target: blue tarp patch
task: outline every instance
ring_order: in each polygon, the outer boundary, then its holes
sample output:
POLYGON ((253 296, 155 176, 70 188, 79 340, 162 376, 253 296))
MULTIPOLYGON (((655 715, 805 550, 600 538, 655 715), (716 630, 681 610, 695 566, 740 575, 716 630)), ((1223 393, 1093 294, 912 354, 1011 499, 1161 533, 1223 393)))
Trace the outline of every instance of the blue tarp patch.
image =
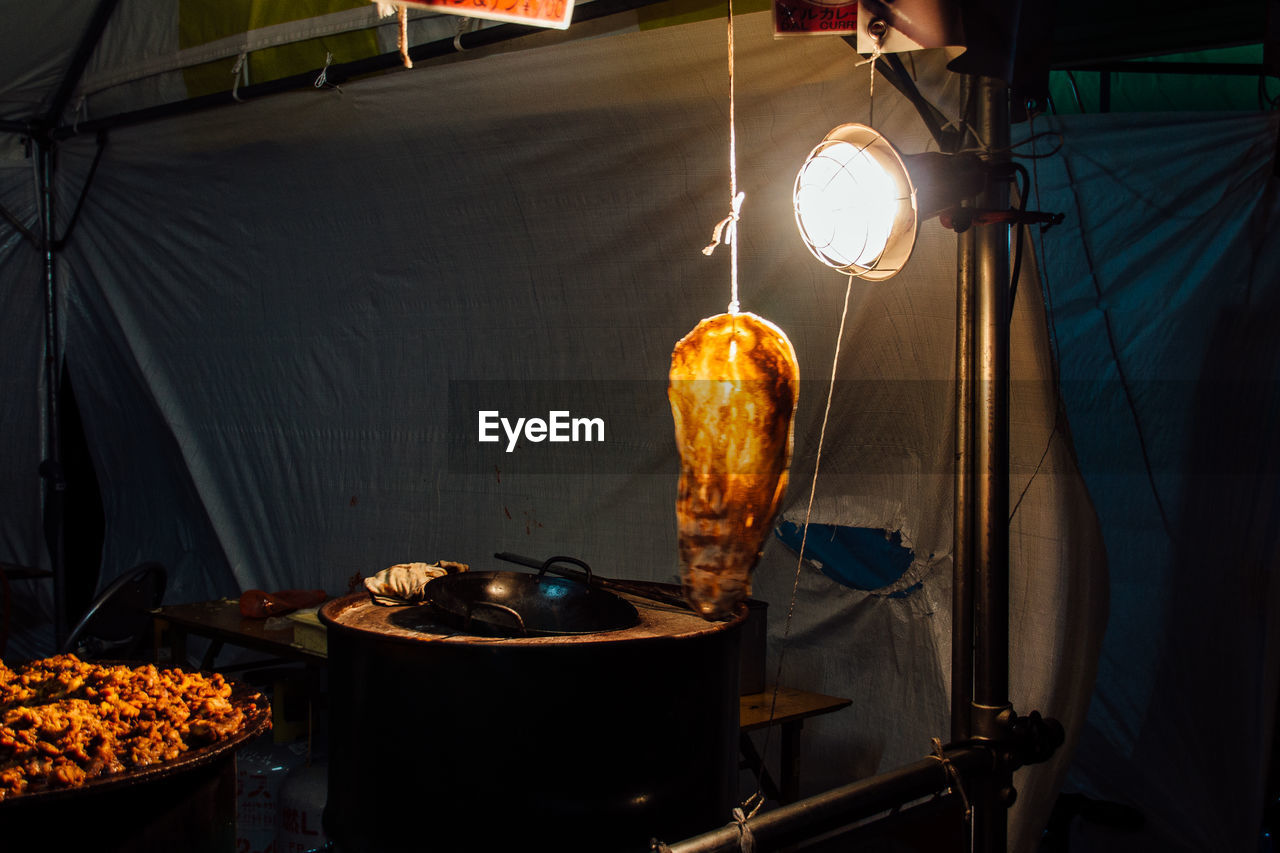
MULTIPOLYGON (((901 532, 881 529, 818 524, 810 524, 804 545, 805 557, 819 566, 823 573, 835 581, 851 588, 870 591, 882 589, 896 583, 913 563, 914 553, 902 543, 901 532)), ((776 536, 793 551, 799 552, 803 531, 803 526, 782 520, 775 529, 776 536)), ((904 597, 921 586, 917 584, 909 588, 892 592, 891 596, 904 597)))

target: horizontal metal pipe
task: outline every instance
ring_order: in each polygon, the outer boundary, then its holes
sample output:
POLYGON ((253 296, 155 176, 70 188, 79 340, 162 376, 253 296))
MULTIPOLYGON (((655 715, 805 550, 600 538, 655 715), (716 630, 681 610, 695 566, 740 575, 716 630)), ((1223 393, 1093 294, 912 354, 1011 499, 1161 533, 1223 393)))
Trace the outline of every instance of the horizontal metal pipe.
MULTIPOLYGON (((943 763, 937 757, 929 757, 892 771, 851 783, 758 815, 746 821, 757 849, 772 850, 823 834, 947 788, 952 782, 943 763)), ((672 853, 729 853, 740 850, 741 833, 737 824, 729 825, 667 846, 672 853)), ((994 755, 989 749, 979 746, 966 746, 946 751, 944 755, 964 780, 984 776, 993 769, 994 755)))

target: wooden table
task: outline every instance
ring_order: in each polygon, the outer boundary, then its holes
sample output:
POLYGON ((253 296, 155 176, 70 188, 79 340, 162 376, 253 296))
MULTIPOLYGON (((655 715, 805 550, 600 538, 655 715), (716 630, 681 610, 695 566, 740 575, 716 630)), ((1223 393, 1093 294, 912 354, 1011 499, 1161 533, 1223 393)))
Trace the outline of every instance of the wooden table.
POLYGON ((296 641, 294 625, 279 626, 281 621, 243 617, 239 611, 238 601, 231 599, 163 606, 153 611, 157 629, 157 652, 161 629, 168 628, 172 660, 178 665, 185 665, 188 634, 209 638, 212 642, 199 667, 205 670, 213 669, 216 657, 225 644, 261 651, 274 657, 311 663, 323 663, 327 657, 324 652, 302 646, 296 641))
POLYGON ((246 663, 241 662, 227 668, 238 670, 272 668, 284 661, 304 663, 303 688, 306 705, 306 718, 292 716, 287 712, 283 685, 276 684, 272 698, 273 736, 277 743, 285 743, 305 734, 309 740, 312 732, 313 709, 320 706, 323 695, 323 676, 328 656, 322 651, 299 644, 297 636, 299 626, 286 619, 245 618, 240 614, 238 599, 221 600, 163 606, 154 610, 156 661, 160 662, 161 634, 167 631, 173 665, 187 667, 187 640, 190 635, 208 638, 211 642, 199 665, 200 670, 214 671, 217 657, 226 644, 265 653, 269 659, 246 663))
POLYGON ((778 687, 775 701, 773 688, 768 688, 762 693, 743 695, 740 699, 740 748, 747 766, 756 774, 766 795, 782 803, 794 802, 799 797, 799 742, 804 720, 814 716, 830 713, 849 706, 851 699, 807 692, 788 687, 778 687), (761 758, 748 736, 749 732, 765 728, 773 724, 781 728, 780 758, 781 788, 775 786, 769 776, 761 758))

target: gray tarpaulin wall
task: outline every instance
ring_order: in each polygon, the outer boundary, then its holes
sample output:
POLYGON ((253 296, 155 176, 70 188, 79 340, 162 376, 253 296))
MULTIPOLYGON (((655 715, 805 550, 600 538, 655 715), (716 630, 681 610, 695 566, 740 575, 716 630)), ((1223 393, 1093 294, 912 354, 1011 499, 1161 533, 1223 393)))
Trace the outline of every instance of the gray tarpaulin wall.
POLYGON ((1063 392, 1081 466, 1100 519, 1110 566, 1110 609, 1096 687, 1070 780, 1086 792, 1138 806, 1150 825, 1145 836, 1162 849, 1227 851, 1256 849, 1261 796, 1275 720, 1280 543, 1280 205, 1276 190, 1277 113, 1264 114, 1113 116, 1076 117, 1049 125, 1065 135, 1063 155, 1039 162, 1040 205, 1070 212, 1064 227, 1044 237, 1045 268, 1063 392))
MULTIPOLYGON (((104 580, 145 559, 167 564, 170 602, 237 595, 244 588, 322 587, 334 593, 394 562, 445 558, 485 565, 494 551, 577 555, 612 577, 675 578, 675 453, 663 385, 673 342, 728 301, 728 253, 702 256, 712 225, 728 212, 727 103, 723 20, 642 32, 622 23, 608 36, 501 53, 114 130, 73 238, 59 258, 64 346, 107 508, 104 580), (561 407, 608 422, 603 444, 502 446, 475 442, 475 408, 484 403, 522 417, 561 407)), ((1012 837, 1017 850, 1032 850, 1070 764, 1073 788, 1140 806, 1158 849, 1242 851, 1255 837, 1275 693, 1275 310, 1278 282, 1274 184, 1275 116, 1063 119, 1061 152, 1037 163, 1038 207, 1066 212, 1065 224, 1028 244, 1013 322, 1012 702, 1066 722, 1069 744, 1050 765, 1020 771, 1012 837), (1233 721, 1226 744, 1214 738, 1224 715, 1233 721), (1045 258, 1047 301, 1035 274, 1045 258)), ((913 559, 901 581, 867 592, 837 584, 811 563, 801 568, 782 681, 854 699, 852 708, 805 725, 802 783, 809 793, 922 757, 947 732, 956 238, 934 221, 924 227, 907 271, 885 284, 854 282, 812 521, 900 534, 913 559)), ((803 380, 787 520, 803 520, 846 280, 811 259, 794 232, 790 184, 807 151, 836 123, 868 120, 868 70, 841 40, 773 40, 766 14, 738 17, 737 96, 743 306, 778 323, 796 344, 803 380)), ((37 253, 8 230, 0 232, 5 401, 0 559, 41 564, 38 483, 42 288, 37 253)), ((773 540, 758 570, 755 595, 770 602, 771 661, 777 661, 797 566, 794 552, 773 540)), ((925 150, 929 137, 910 105, 880 81, 874 123, 906 152, 925 150)), ((58 204, 69 210, 93 158, 93 139, 73 138, 59 147, 58 204)), ((0 197, 11 212, 34 211, 31 166, 18 155, 0 170, 0 197)), ((921 89, 953 117, 959 90, 938 56, 915 58, 921 89)), ((48 633, 28 630, 10 641, 15 654, 48 652, 48 633)), ((47 585, 19 585, 22 607, 49 610, 47 585)), ((1120 835, 1089 849, 1156 849, 1120 835)))

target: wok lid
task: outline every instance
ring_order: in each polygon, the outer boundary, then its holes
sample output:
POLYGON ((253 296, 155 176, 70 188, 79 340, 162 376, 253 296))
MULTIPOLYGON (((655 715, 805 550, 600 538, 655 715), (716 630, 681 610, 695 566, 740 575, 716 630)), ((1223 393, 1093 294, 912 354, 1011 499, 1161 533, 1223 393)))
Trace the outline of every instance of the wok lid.
POLYGON ((582 561, 566 557, 553 557, 543 563, 537 574, 501 571, 473 571, 449 575, 433 580, 424 587, 425 600, 442 621, 462 630, 494 636, 514 637, 596 633, 621 630, 635 626, 640 619, 636 608, 620 596, 592 585, 590 567, 582 561), (571 563, 583 569, 585 579, 549 575, 558 563, 571 563))

